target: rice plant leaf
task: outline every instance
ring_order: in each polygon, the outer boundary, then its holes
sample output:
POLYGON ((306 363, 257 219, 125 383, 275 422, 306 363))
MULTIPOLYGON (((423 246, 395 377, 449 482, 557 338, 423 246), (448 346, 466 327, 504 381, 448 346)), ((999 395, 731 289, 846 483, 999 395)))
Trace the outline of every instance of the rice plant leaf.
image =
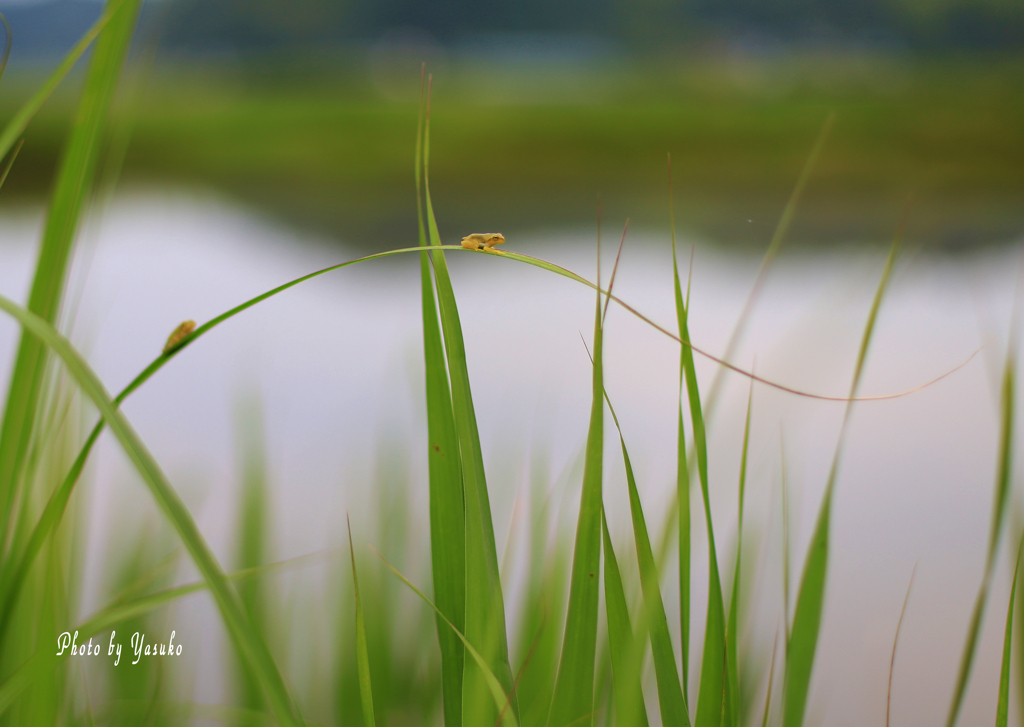
POLYGON ((686 700, 682 691, 664 605, 661 597, 658 573, 633 471, 624 440, 620 434, 620 440, 627 479, 631 514, 645 608, 648 614, 652 654, 656 673, 660 709, 663 724, 688 727, 690 723, 686 700))
POLYGON ((368 727, 375 727, 375 722, 371 678, 364 614, 359 590, 357 570, 352 542, 351 525, 348 516, 346 515, 354 592, 356 605, 357 668, 364 722, 368 727))
POLYGON ((467 636, 458 631, 430 599, 378 553, 379 557, 392 572, 423 601, 434 610, 437 615, 455 632, 478 667, 492 696, 498 718, 505 727, 517 727, 518 723, 514 711, 507 708, 514 695, 506 692, 499 680, 491 670, 488 661, 474 647, 467 636))
POLYGON ((275 663, 260 634, 254 630, 245 615, 238 598, 187 510, 151 455, 105 391, 100 381, 68 341, 41 317, 0 296, 0 308, 18 320, 24 330, 37 337, 59 356, 82 391, 96 406, 153 495, 158 505, 178 533, 195 564, 207 583, 241 659, 248 664, 263 686, 268 704, 280 722, 285 725, 296 724, 293 707, 275 663))
POLYGON ((995 567, 1000 536, 1005 519, 1012 474, 1012 454, 1014 430, 1015 374, 1015 357, 1012 344, 1008 349, 1003 375, 1001 397, 1001 425, 999 455, 988 550, 984 574, 979 588, 967 633, 956 684, 946 724, 951 727, 956 723, 969 680, 995 567))
POLYGON ((31 567, 49 536, 54 530, 62 517, 74 487, 96 440, 103 428, 99 423, 94 428, 61 484, 52 494, 39 520, 33 529, 19 558, 7 558, 0 569, 0 632, 0 643, 3 643, 14 607, 31 567))
POLYGON ((731 698, 726 704, 726 724, 737 727, 741 724, 738 661, 738 628, 739 592, 741 580, 742 537, 746 479, 752 406, 753 381, 751 383, 748 395, 748 402, 740 467, 738 504, 737 549, 726 635, 729 693, 731 698))
POLYGON ((605 599, 611 667, 613 676, 616 717, 615 724, 619 727, 645 727, 649 724, 641 686, 642 653, 644 640, 643 631, 638 631, 635 635, 630 622, 629 612, 620 572, 605 519, 602 515, 605 599))
MULTIPOLYGON (((694 363, 692 347, 682 346, 682 361, 688 398, 707 532, 709 552, 709 581, 705 636, 695 721, 696 727, 720 727, 723 713, 723 703, 731 697, 727 694, 725 624, 724 607, 713 527, 709 492, 706 433, 694 363)), ((689 341, 688 322, 689 306, 683 300, 676 270, 676 301, 681 340, 689 341)))
MULTIPOLYGON (((138 596, 131 595, 118 598, 80 624, 77 628, 86 638, 105 631, 123 621, 143 615, 182 597, 208 589, 208 582, 204 580, 165 589, 149 594, 138 596)), ((242 582, 257 577, 263 576, 299 565, 323 554, 319 552, 236 571, 225 576, 231 582, 242 582)))
POLYGON ((0 20, 4 24, 5 36, 4 50, 0 62, 0 79, 2 77, 7 65, 9 59, 12 46, 13 35, 11 27, 8 21, 4 15, 0 12, 0 20))
POLYGON ((1007 727, 1008 717, 1009 684, 1010 680, 1012 644, 1012 630, 1014 614, 1014 604, 1018 577, 1021 565, 1021 557, 1024 552, 1024 535, 1022 535, 1019 546, 1007 614, 1004 638, 1004 647, 1002 659, 1000 682, 995 725, 999 727, 1007 727))
MULTIPOLYGON (((691 576, 691 528, 690 467, 687 456, 687 449, 682 402, 686 372, 685 346, 680 345, 679 388, 677 395, 677 459, 675 505, 677 509, 678 545, 682 679, 683 697, 688 700, 689 682, 690 598, 691 576)), ((688 341, 689 337, 685 330, 686 310, 683 300, 677 257, 674 218, 674 197, 672 189, 671 154, 668 158, 670 224, 673 270, 674 298, 680 341, 688 341)), ((667 546, 661 552, 667 554, 667 546)))
POLYGON ((601 301, 599 291, 596 300, 594 333, 592 403, 586 450, 580 509, 577 523, 567 616, 562 651, 548 723, 549 727, 566 727, 571 723, 591 724, 594 710, 594 689, 599 591, 598 576, 600 565, 602 505, 603 427, 604 390, 603 385, 601 301))
MULTIPOLYGON (((239 452, 237 458, 242 475, 238 503, 235 569, 256 568, 267 561, 269 545, 273 537, 269 509, 263 426, 263 415, 257 400, 249 399, 241 404, 236 414, 236 428, 239 433, 239 452)), ((251 579, 235 586, 244 610, 254 629, 267 634, 272 606, 266 584, 258 579, 251 579)), ((264 709, 262 690, 257 680, 244 665, 235 663, 238 675, 237 686, 240 706, 256 710, 264 709)))
MULTIPOLYGON (((130 0, 118 0, 107 4, 102 14, 97 20, 64 57, 59 65, 33 95, 28 99, 8 122, 0 134, 0 158, 4 157, 21 135, 37 112, 60 84, 124 2, 130 0)), ((10 49, 10 42, 5 49, 3 65, 6 66, 6 59, 10 49)))
POLYGON ((778 644, 778 634, 777 632, 773 645, 773 649, 770 664, 769 675, 763 712, 762 717, 761 727, 768 727, 768 723, 771 709, 771 699, 773 690, 774 674, 777 648, 778 644))
POLYGON ((32 685, 38 683, 40 677, 44 675, 52 668, 53 661, 49 654, 39 651, 12 673, 0 687, 0 715, 3 715, 21 694, 32 685))
POLYGON ((24 143, 24 139, 21 139, 15 147, 3 169, 2 173, 0 173, 0 189, 5 182, 24 143))
MULTIPOLYGON (((82 211, 89 196, 107 115, 132 36, 141 0, 110 0, 104 16, 79 44, 82 52, 99 30, 103 31, 94 49, 74 124, 60 164, 46 220, 41 247, 27 307, 48 322, 55 322, 61 301, 66 271, 82 211)), ((0 433, 0 541, 6 541, 10 518, 14 517, 13 504, 18 493, 17 478, 32 436, 46 364, 45 347, 34 337, 23 333, 19 344, 0 433)), ((0 136, 0 156, 4 156, 20 135, 35 109, 30 102, 0 136)), ((55 86, 61 77, 59 70, 50 80, 55 86)))
MULTIPOLYGON (((506 693, 512 693, 513 681, 509 660, 504 606, 497 554, 483 460, 471 390, 464 342, 458 310, 446 263, 431 201, 429 181, 430 120, 428 95, 423 147, 424 187, 429 238, 450 380, 453 410, 462 472, 465 514, 465 635, 483 657, 506 693)), ((467 724, 493 724, 497 715, 492 713, 486 699, 486 679, 476 663, 465 661, 463 680, 463 721, 467 724)), ((513 694, 512 711, 518 716, 518 704, 513 694)))
MULTIPOLYGON (((428 434, 429 496, 432 571, 435 603, 448 621, 459 631, 465 628, 466 579, 466 531, 462 476, 451 394, 428 254, 424 251, 420 255, 420 261, 428 434)), ((463 644, 438 615, 436 621, 442 660, 442 699, 445 727, 461 727, 464 656, 463 644)), ((428 245, 422 200, 423 118, 422 77, 421 71, 421 106, 417 134, 415 175, 416 183, 419 241, 422 248, 428 245)))
MULTIPOLYGON (((807 553, 787 648, 783 712, 783 727, 800 727, 803 723, 824 603, 830 536, 830 511, 843 443, 850 421, 853 401, 849 401, 847 406, 823 498, 807 553)), ((848 399, 854 399, 859 385, 878 314, 900 248, 904 219, 890 249, 880 281, 875 294, 862 337, 848 399)))
MULTIPOLYGON (((87 639, 127 620, 149 613, 178 599, 207 589, 208 585, 205 580, 162 590, 148 595, 119 598, 92 616, 72 630, 87 639)), ((0 687, 0 716, 4 713, 18 695, 35 682, 40 674, 55 667, 60 661, 52 659, 42 649, 12 673, 0 687)), ((314 553, 227 574, 227 578, 234 582, 260 576, 299 564, 322 553, 314 553)))
MULTIPOLYGON (((722 361, 731 361, 748 324, 768 273, 784 240, 806 186, 816 165, 835 120, 835 112, 827 116, 780 217, 761 262, 754 282, 740 315, 734 325, 722 357, 722 361)), ((677 473, 677 493, 667 513, 657 551, 657 561, 660 568, 668 557, 672 520, 676 518, 681 526, 679 535, 688 535, 689 500, 680 499, 678 482, 688 483, 691 475, 684 450, 678 457, 677 462, 682 471, 677 473), (678 513, 680 506, 688 509, 686 514, 678 513)), ((704 418, 709 421, 713 416, 728 367, 723 365, 715 371, 704 407, 704 418)), ((668 154, 668 165, 671 233, 675 260, 675 236, 673 203, 671 154, 668 154)), ((680 447, 685 447, 680 408, 680 420, 678 426, 680 447)), ((684 693, 687 682, 687 660, 684 656, 684 693)), ((688 589, 684 605, 685 617, 689 616, 688 589)), ((683 652, 688 653, 688 620, 683 652)), ((676 283, 678 289, 678 268, 674 267, 676 283)), ((677 294, 677 318, 681 298, 677 294)), ((681 387, 683 374, 681 366, 680 373, 681 387)), ((684 561, 680 559, 681 575, 684 561)), ((689 457, 691 466, 693 458, 689 457)), ((688 558, 685 563, 688 568, 688 558)))
POLYGON ((626 475, 633 530, 644 601, 645 622, 649 631, 658 687, 659 705, 663 724, 689 727, 690 723, 687 706, 679 678, 665 610, 660 590, 659 576, 640 499, 627 449, 614 408, 605 392, 611 414, 618 430, 626 475))

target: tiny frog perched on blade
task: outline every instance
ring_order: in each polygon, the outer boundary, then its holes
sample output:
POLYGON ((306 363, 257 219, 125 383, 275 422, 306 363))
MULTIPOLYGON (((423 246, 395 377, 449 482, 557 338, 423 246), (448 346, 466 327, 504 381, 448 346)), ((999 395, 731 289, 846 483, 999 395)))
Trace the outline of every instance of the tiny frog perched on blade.
POLYGON ((196 327, 196 322, 193 320, 186 320, 179 325, 170 335, 163 349, 162 353, 167 354, 182 345, 196 327))
POLYGON ((505 254, 503 251, 495 249, 495 245, 502 244, 506 241, 504 237, 501 233, 475 233, 462 238, 461 245, 465 248, 473 250, 481 250, 501 254, 505 254))

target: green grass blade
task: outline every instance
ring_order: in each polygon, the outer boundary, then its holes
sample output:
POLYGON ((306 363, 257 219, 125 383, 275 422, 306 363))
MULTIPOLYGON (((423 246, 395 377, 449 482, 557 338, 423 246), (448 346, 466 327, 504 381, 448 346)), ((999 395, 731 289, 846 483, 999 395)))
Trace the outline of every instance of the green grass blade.
MULTIPOLYGON (((734 325, 722 357, 722 361, 731 361, 750 319, 768 273, 784 240, 808 182, 835 120, 835 113, 829 113, 798 178, 775 229, 741 313, 734 325)), ((677 518, 677 509, 682 506, 689 509, 689 501, 680 499, 678 492, 668 510, 657 552, 659 566, 667 560, 670 543, 672 520, 677 518)), ((712 379, 704 409, 705 420, 710 421, 713 416, 728 367, 723 365, 717 369, 712 379)), ((668 164, 670 203, 670 216, 673 246, 675 241, 672 183, 671 155, 668 155, 668 164)), ((691 474, 688 468, 683 472, 677 474, 677 480, 689 481, 691 474)), ((682 467, 687 464, 682 455, 678 458, 682 467)), ((685 439, 680 435, 681 446, 685 446, 685 439)), ((682 368, 679 378, 682 385, 682 368)), ((686 671, 684 665, 684 685, 686 671)), ((685 604, 688 612, 688 599, 685 604)), ((678 428, 682 431, 681 421, 678 428)))
POLYGON ((50 534, 55 530, 63 515, 71 494, 94 444, 102 430, 102 426, 98 423, 93 430, 62 483, 52 494, 39 520, 31 533, 20 558, 9 557, 0 571, 0 609, 0 644, 4 641, 14 607, 31 567, 50 534))
POLYGON ((239 655, 258 677, 263 686, 268 703, 280 722, 286 725, 296 724, 292 704, 273 659, 262 638, 251 626, 237 597, 189 513, 151 455, 106 393, 100 381, 72 346, 44 319, 0 296, 0 308, 18 320, 24 329, 41 340, 62 359, 68 371, 86 396, 93 401, 139 474, 148 486, 161 509, 177 532, 208 585, 239 655))
MULTIPOLYGON (((428 438, 429 489, 432 571, 435 603, 448 621, 459 631, 465 628, 466 576, 466 530, 461 467, 451 394, 428 254, 424 251, 420 256, 428 438)), ((436 622, 442 660, 442 698, 445 727, 461 727, 464 651, 461 641, 438 615, 436 622)), ((421 246, 427 246, 421 189, 423 144, 422 77, 421 72, 421 107, 416 146, 416 184, 419 240, 421 246)))
MULTIPOLYGON (((803 722, 824 603, 825 588, 830 540, 830 519, 831 505, 843 443, 852 411, 852 400, 847 406, 823 498, 806 558, 786 653, 785 695, 783 709, 783 727, 800 727, 803 722)), ((894 238, 869 314, 862 337, 850 390, 850 399, 854 398, 859 385, 881 303, 888 285, 899 250, 903 225, 894 238)))
POLYGON ((996 727, 1007 727, 1008 719, 1008 702, 1009 698, 1012 644, 1012 630, 1014 614, 1014 604, 1018 577, 1021 565, 1021 557, 1024 552, 1024 535, 1022 535, 1019 546, 1007 614, 1005 629, 999 693, 997 702, 996 727))
POLYGON ((4 72, 5 72, 12 46, 13 35, 11 27, 5 16, 0 12, 0 20, 3 23, 5 31, 5 39, 4 50, 1 58, 0 59, 0 78, 2 78, 4 72))
MULTIPOLYGON (((87 459, 105 424, 102 418, 94 427, 61 485, 55 490, 35 527, 21 556, 15 567, 13 558, 8 559, 4 570, 0 575, 0 593, 4 594, 0 606, 0 639, 6 627, 10 609, 16 600, 25 576, 46 540, 59 523, 70 496, 87 459)), ((140 387, 188 346, 217 326, 261 302, 301 283, 326 273, 366 261, 404 253, 422 252, 419 247, 394 250, 363 257, 307 274, 255 297, 229 310, 195 329, 179 346, 158 356, 114 398, 113 403, 117 406, 140 387)), ((446 246, 450 250, 464 250, 459 246, 446 246)))
POLYGON ((361 702, 363 711, 364 723, 368 727, 374 727, 375 723, 369 659, 364 615, 359 590, 357 570, 352 542, 351 527, 348 515, 346 515, 356 610, 357 663, 361 702))
MULTIPOLYGON (((692 347, 682 346, 682 360, 694 437, 695 450, 704 508, 709 550, 709 585, 705 635, 695 725, 699 727, 720 727, 723 708, 723 693, 727 701, 726 656, 724 605, 713 529, 709 491, 706 434, 694 364, 692 347)), ((688 321, 688 305, 683 302, 676 263, 674 258, 677 312, 681 339, 689 342, 688 321)))
MULTIPOLYGON (((5 156, 27 127, 34 116, 104 28, 114 14, 126 0, 116 0, 116 2, 108 3, 102 15, 66 55, 55 70, 40 87, 22 106, 0 133, 0 157, 5 156)), ((3 59, 6 66, 6 54, 10 49, 9 43, 3 59)))
POLYGON ((598 575, 600 562, 602 506, 603 428, 604 389, 603 384, 601 301, 599 292, 596 299, 594 335, 592 405, 588 433, 580 507, 576 530, 566 625, 551 711, 548 722, 549 727, 564 727, 573 723, 588 724, 592 722, 594 709, 594 686, 599 592, 598 575))
POLYGON ((630 621, 628 608, 619 568, 607 527, 606 518, 602 517, 604 561, 605 600, 609 642, 610 659, 613 677, 616 717, 615 724, 619 727, 647 727, 648 719, 641 686, 641 659, 633 653, 642 651, 644 641, 642 631, 634 634, 630 621), (634 640, 639 641, 640 649, 635 645, 634 640))
MULTIPOLYGON (((431 201, 429 183, 430 117, 428 97, 423 146, 424 187, 429 238, 447 359, 458 446, 461 457, 465 514, 465 581, 466 585, 465 634, 483 656, 507 693, 512 693, 513 681, 509 658, 502 587, 483 461, 468 372, 464 341, 456 302, 448 271, 431 201)), ((463 680, 463 721, 468 724, 493 724, 496 714, 491 714, 486 697, 485 676, 474 662, 465 661, 463 680)), ((518 705, 513 695, 512 710, 518 715, 518 705)))
POLYGON ((788 652, 791 635, 790 608, 791 578, 791 568, 792 558, 790 540, 790 501, 788 487, 787 465, 784 432, 780 425, 780 459, 782 539, 782 569, 783 591, 784 660, 788 662, 788 652))
POLYGON ((690 723, 686 700, 682 691, 664 605, 661 596, 658 573, 633 471, 624 440, 619 434, 627 479, 631 514, 645 608, 648 614, 650 639, 658 687, 659 704, 663 724, 688 727, 690 723))
POLYGON ((3 186, 24 143, 24 139, 21 139, 15 147, 3 169, 2 173, 0 173, 0 189, 3 186))
MULTIPOLYGON (((686 365, 684 352, 687 346, 680 345, 679 388, 677 395, 677 460, 675 506, 678 510, 677 517, 678 532, 681 647, 682 687, 684 697, 688 699, 689 681, 690 601, 691 571, 691 528, 690 467, 688 462, 682 400, 684 391, 686 365)), ((672 190, 671 154, 668 158, 670 226, 673 269, 674 299, 680 340, 689 340, 685 332, 686 309, 683 300, 677 258, 674 217, 674 196, 672 190)), ((661 552, 667 554, 667 538, 664 539, 666 546, 661 552)))
POLYGON ((752 406, 753 381, 751 381, 748 397, 748 404, 740 466, 738 506, 737 544, 736 559, 726 634, 728 679, 730 699, 726 704, 726 724, 737 727, 741 724, 738 661, 738 628, 739 592, 741 580, 742 537, 746 479, 752 406))
MULTIPOLYGON (((836 119, 835 111, 828 114, 805 162, 783 210, 761 262, 752 287, 740 315, 737 319, 723 353, 722 360, 731 361, 748 323, 769 271, 787 234, 801 199, 836 119)), ((712 380, 705 406, 705 417, 710 419, 715 409, 724 379, 726 368, 718 368, 712 380)))
POLYGON ((770 664, 769 675, 766 693, 764 709, 763 708, 761 727, 768 727, 768 723, 771 710, 771 700, 773 688, 776 654, 778 643, 778 634, 777 632, 773 645, 773 649, 770 664))
MULTIPOLYGON (((86 639, 129 620, 149 613, 178 599, 208 589, 207 581, 200 581, 141 596, 130 595, 138 588, 129 588, 129 595, 117 599, 73 629, 86 639)), ((55 667, 61 660, 49 658, 48 644, 0 684, 0 716, 4 713, 18 695, 37 680, 40 674, 55 667)), ((323 553, 314 553, 228 574, 227 578, 234 582, 268 574, 309 560, 323 553)))
MULTIPOLYGON (((240 442, 238 460, 242 478, 239 501, 236 568, 240 570, 259 567, 268 560, 268 544, 272 537, 271 524, 268 509, 268 495, 266 469, 264 457, 265 445, 262 423, 262 414, 257 401, 248 401, 236 416, 240 442)), ((268 633, 271 608, 265 583, 258 579, 252 579, 240 584, 236 588, 244 610, 253 628, 262 633, 268 633)), ((257 710, 265 708, 259 682, 244 664, 239 664, 240 706, 257 710)))
POLYGON ((658 571, 631 463, 614 408, 609 399, 608 406, 620 435, 620 441, 626 475, 633 530, 644 601, 645 623, 648 624, 658 687, 659 705, 663 724, 689 727, 690 723, 686 699, 681 687, 665 609, 661 595, 658 571))
MULTIPOLYGON (((66 271, 81 215, 91 188, 106 118, 133 32, 141 0, 111 0, 108 7, 109 16, 94 49, 74 124, 59 169, 46 220, 41 247, 27 307, 48 322, 54 323, 60 308, 66 271)), ((0 542, 5 541, 18 491, 17 478, 30 444, 43 384, 46 361, 45 348, 34 336, 22 334, 7 398, 0 437, 0 542)), ((0 139, 0 157, 7 152, 25 128, 11 123, 0 139)), ((82 51, 91 39, 87 33, 82 51)))
POLYGON ((952 701, 946 723, 947 727, 952 727, 956 723, 969 680, 988 596, 994 571, 1000 536, 1005 518, 1012 474, 1012 457, 1014 421, 1015 383, 1015 360, 1012 343, 1008 350, 1003 374, 1001 398, 1001 427, 998 465, 988 551, 984 573, 970 621, 952 701))
POLYGON ((915 565, 913 569, 910 573, 910 582, 906 588, 906 594, 903 598, 903 606, 899 611, 899 621, 896 622, 896 633, 893 637, 893 651, 892 655, 889 659, 889 684, 886 690, 886 727, 889 727, 889 714, 893 699, 893 674, 896 670, 896 647, 899 646, 899 636, 903 629, 903 616, 906 615, 906 605, 910 600, 910 590, 913 586, 913 574, 919 567, 915 565))
POLYGON ((491 671, 488 661, 474 647, 466 635, 457 630, 444 616, 435 604, 422 592, 378 553, 384 563, 397 577, 429 606, 436 612, 457 635, 481 672, 493 699, 499 724, 509 727, 517 727, 518 723, 515 716, 514 710, 508 708, 513 699, 514 695, 506 692, 496 675, 491 671))
POLYGON ((899 638, 913 582, 916 566, 911 575, 910 581, 901 610, 894 639, 890 663, 889 675, 887 687, 886 714, 886 727, 890 726, 890 713, 892 690, 892 683, 893 679, 895 662, 899 638))

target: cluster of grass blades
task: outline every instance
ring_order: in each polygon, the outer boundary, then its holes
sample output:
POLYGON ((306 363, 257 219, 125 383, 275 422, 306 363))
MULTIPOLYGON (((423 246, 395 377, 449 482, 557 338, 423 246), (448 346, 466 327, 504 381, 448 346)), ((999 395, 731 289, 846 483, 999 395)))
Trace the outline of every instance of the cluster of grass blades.
MULTIPOLYGON (((589 287, 595 292, 591 409, 582 469, 582 487, 567 580, 547 592, 566 594, 564 612, 555 596, 550 611, 529 620, 528 648, 517 665, 510 656, 505 598, 460 318, 444 255, 464 248, 442 243, 429 191, 430 97, 427 78, 414 159, 420 244, 341 263, 293 280, 245 302, 198 327, 159 355, 119 394, 111 396, 83 358, 57 329, 67 269, 82 215, 90 200, 111 102, 129 48, 139 8, 139 0, 110 0, 99 21, 0 135, 0 155, 11 153, 32 115, 94 40, 95 45, 75 122, 53 192, 28 305, 24 308, 0 295, 0 308, 23 327, 0 435, 0 723, 56 724, 72 720, 52 638, 72 622, 73 588, 60 580, 61 524, 88 457, 104 427, 117 439, 202 578, 198 583, 152 590, 161 579, 143 573, 143 587, 130 589, 74 629, 86 639, 204 589, 212 596, 245 676, 240 717, 265 714, 281 725, 302 724, 304 719, 267 642, 268 622, 254 580, 282 565, 265 566, 261 538, 266 522, 262 485, 254 479, 242 519, 240 571, 226 575, 168 479, 120 410, 120 404, 179 354, 217 326, 261 302, 317 276, 355 264, 401 254, 419 254, 428 432, 429 508, 433 600, 389 563, 385 565, 432 610, 440 659, 440 709, 445 726, 576 727, 587 725, 649 725, 643 672, 649 647, 661 724, 703 727, 739 727, 759 715, 747 714, 740 693, 739 647, 741 563, 738 546, 727 610, 713 525, 708 452, 707 403, 703 403, 696 368, 689 334, 690 294, 682 285, 671 218, 676 332, 659 327, 613 294, 616 265, 606 289, 595 283, 553 264, 511 251, 491 258, 527 263, 589 287), (679 539, 680 646, 674 645, 662 591, 663 549, 654 548, 627 446, 603 379, 604 324, 612 301, 680 344, 677 489, 678 507, 670 516, 679 539), (605 402, 619 433, 640 589, 628 588, 604 513, 605 402), (101 415, 77 454, 47 491, 37 491, 62 411, 60 370, 101 415), (691 469, 699 482, 708 543, 708 593, 699 673, 690 675, 691 469), (608 644, 600 644, 602 575, 608 644), (613 699, 600 698, 606 683, 613 684, 613 699), (631 613, 630 599, 638 593, 640 607, 631 613), (47 608, 31 608, 41 598, 47 608)), ((782 726, 799 727, 804 721, 825 598, 832 502, 843 444, 879 311, 900 247, 898 235, 888 258, 866 324, 848 397, 818 396, 783 387, 741 369, 723 359, 708 357, 751 378, 739 477, 739 539, 741 543, 754 380, 801 395, 846 401, 847 411, 806 560, 792 617, 785 613, 782 726)), ((946 727, 955 725, 967 684, 999 549, 1010 489, 1015 361, 1011 351, 1005 366, 999 471, 986 566, 946 727)), ((375 696, 371 624, 377 612, 364 602, 371 597, 360 585, 356 549, 349 529, 357 681, 362 725, 386 724, 390 719, 375 696)), ((1006 725, 1014 600, 1010 597, 996 723, 1006 725)), ((773 651, 761 724, 769 725, 776 656, 773 651)), ((832 121, 828 121, 790 204, 794 206, 832 121)), ((765 261, 770 264, 793 211, 788 206, 765 261)))

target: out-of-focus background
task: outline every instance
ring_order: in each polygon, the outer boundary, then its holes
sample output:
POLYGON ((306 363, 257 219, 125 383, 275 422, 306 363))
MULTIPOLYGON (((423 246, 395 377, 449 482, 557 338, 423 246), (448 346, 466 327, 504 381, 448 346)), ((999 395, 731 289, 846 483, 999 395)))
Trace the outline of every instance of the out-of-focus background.
MULTIPOLYGON (((666 152, 674 154, 679 225, 721 244, 759 248, 769 235, 819 129, 831 110, 838 120, 789 239, 812 247, 889 238, 908 194, 915 197, 910 236, 930 246, 959 249, 1006 241, 1024 226, 1024 9, 1016 0, 814 0, 584 1, 496 3, 342 0, 165 1, 147 3, 135 48, 137 59, 123 107, 132 135, 124 171, 126 184, 172 183, 215 190, 289 223, 377 250, 411 238, 414 225, 411 168, 421 60, 435 73, 434 197, 451 231, 493 227, 511 233, 590 225, 597 194, 612 217, 630 217, 643 228, 665 228, 666 152)), ((0 110, 9 113, 38 76, 87 29, 102 7, 90 0, 0 2, 14 30, 14 47, 0 110)), ((4 202, 46 192, 67 124, 73 83, 30 129, 20 162, 5 187, 4 202)))
MULTIPOLYGON (((967 367, 912 397, 857 406, 837 484, 832 570, 808 717, 809 724, 881 724, 894 629, 911 572, 918 567, 894 680, 893 725, 943 720, 985 555, 997 455, 999 370, 1008 339, 1024 221, 1024 5, 1017 0, 581 0, 486 3, 397 0, 166 0, 146 4, 109 133, 107 172, 81 235, 62 324, 112 391, 147 365, 182 319, 204 321, 289 279, 360 254, 417 244, 413 169, 421 61, 433 75, 431 193, 445 243, 472 232, 501 231, 511 248, 552 260, 594 279, 594 207, 602 200, 606 254, 627 216, 632 221, 618 281, 621 296, 670 329, 674 326, 666 155, 672 153, 676 227, 685 260, 694 246, 691 330, 696 344, 721 355, 789 196, 830 113, 835 118, 734 360, 774 381, 823 394, 845 395, 886 247, 906 210, 906 249, 881 312, 862 393, 874 396, 911 388, 954 368, 982 343, 992 341, 967 367)), ((264 561, 342 546, 344 513, 352 513, 357 546, 373 543, 418 583, 429 583, 425 432, 418 263, 412 256, 357 266, 310 282, 244 313, 188 348, 123 407, 184 498, 226 569, 240 567, 235 545, 247 445, 265 466, 268 506, 264 561), (242 431, 259 419, 264 438, 242 431)), ((517 666, 526 654, 518 616, 532 506, 572 533, 579 493, 578 455, 586 435, 591 369, 577 332, 592 330, 593 297, 582 287, 497 257, 450 254, 487 468, 517 666)), ((751 607, 740 628, 749 688, 759 689, 783 614, 783 532, 788 526, 792 599, 843 417, 842 405, 800 399, 756 386, 745 529, 751 607)), ((662 523, 674 485, 679 347, 613 306, 606 333, 607 388, 619 411, 651 522, 662 523)), ((308 718, 355 724, 358 694, 336 695, 328 664, 354 672, 352 653, 329 638, 351 604, 337 556, 274 589, 279 611, 272 646, 308 718)), ((83 527, 82 616, 107 603, 124 564, 175 541, 115 442, 103 438, 77 508, 83 527)), ((78 96, 80 67, 41 111, 0 194, 0 293, 26 299, 45 203, 78 96)), ((435 634, 422 606, 381 585, 383 609, 367 617, 382 635, 375 687, 393 700, 392 724, 437 724, 435 634)), ((102 11, 92 0, 0 2, 13 31, 13 50, 0 92, 0 119, 8 119, 102 11)), ((197 594, 147 625, 177 630, 188 651, 174 678, 179 699, 201 705, 232 702, 226 643, 210 600, 197 594)), ((709 432, 712 505, 725 569, 735 554, 737 476, 749 380, 727 375, 709 432)), ((991 721, 1010 571, 1004 546, 962 724, 991 721)), ((605 487, 613 535, 631 552, 621 463, 609 428, 605 487)), ((19 329, 0 320, 0 375, 10 371, 19 329)), ((707 570, 695 566, 693 628, 701 634, 707 570)), ((702 523, 694 524, 695 564, 705 562, 702 523)), ((698 374, 703 392, 718 369, 699 359, 698 374)), ((664 589, 670 611, 677 593, 671 561, 664 589)), ((184 564, 173 581, 195 578, 184 564)))

